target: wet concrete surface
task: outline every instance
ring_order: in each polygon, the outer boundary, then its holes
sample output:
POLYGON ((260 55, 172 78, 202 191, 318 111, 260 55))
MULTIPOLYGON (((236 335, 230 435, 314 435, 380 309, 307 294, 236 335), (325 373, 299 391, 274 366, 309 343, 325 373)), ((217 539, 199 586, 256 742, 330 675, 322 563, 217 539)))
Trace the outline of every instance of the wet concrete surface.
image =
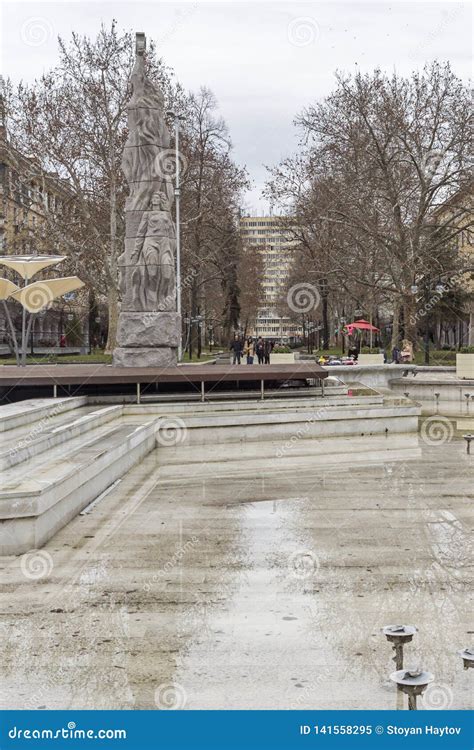
POLYGON ((472 516, 474 460, 455 433, 442 440, 425 430, 420 437, 406 436, 407 452, 381 438, 336 440, 325 461, 314 461, 306 440, 294 471, 288 455, 279 472, 267 458, 276 452, 276 445, 256 443, 251 462, 240 457, 238 446, 216 446, 212 456, 195 448, 157 448, 87 514, 77 517, 41 550, 19 557, 0 557, 0 708, 148 709, 157 708, 213 709, 396 708, 396 690, 387 677, 393 669, 392 652, 380 630, 385 624, 414 623, 420 631, 406 648, 405 665, 418 664, 435 673, 435 685, 420 708, 468 708, 471 701, 472 671, 464 671, 457 650, 473 644, 469 527, 472 516), (351 465, 350 453, 358 447, 368 451, 366 463, 351 465))

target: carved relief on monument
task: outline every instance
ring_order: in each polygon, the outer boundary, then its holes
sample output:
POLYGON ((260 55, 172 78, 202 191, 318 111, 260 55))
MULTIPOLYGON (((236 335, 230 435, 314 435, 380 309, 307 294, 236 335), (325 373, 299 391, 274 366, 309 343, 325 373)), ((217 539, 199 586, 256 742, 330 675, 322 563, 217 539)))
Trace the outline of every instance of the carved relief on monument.
POLYGON ((131 97, 128 107, 128 119, 129 135, 124 149, 122 167, 130 189, 125 208, 125 249, 119 259, 121 298, 121 310, 118 323, 117 344, 113 360, 117 366, 162 366, 176 363, 176 353, 181 327, 180 317, 176 312, 176 283, 175 270, 176 232, 171 212, 174 195, 173 170, 169 170, 170 136, 164 119, 164 101, 161 92, 146 76, 144 59, 145 41, 143 34, 137 34, 136 61, 131 77, 131 97))
POLYGON ((123 309, 138 311, 158 311, 175 309, 176 298, 174 261, 176 244, 174 224, 169 209, 168 197, 162 192, 155 192, 152 197, 150 210, 138 212, 139 222, 136 227, 136 237, 126 239, 126 251, 120 258, 122 278, 123 309))

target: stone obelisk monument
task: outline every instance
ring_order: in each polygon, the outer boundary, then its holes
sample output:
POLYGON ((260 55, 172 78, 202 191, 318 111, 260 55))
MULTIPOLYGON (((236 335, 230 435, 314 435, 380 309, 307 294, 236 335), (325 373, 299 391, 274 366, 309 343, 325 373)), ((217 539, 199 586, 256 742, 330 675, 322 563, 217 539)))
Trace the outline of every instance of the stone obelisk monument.
POLYGON ((161 92, 145 74, 144 54, 146 46, 145 34, 136 33, 136 59, 130 80, 132 93, 128 108, 128 125, 129 133, 122 160, 122 168, 129 186, 129 193, 125 207, 125 250, 119 258, 120 281, 122 300, 118 324, 117 346, 113 354, 113 365, 125 367, 159 367, 177 364, 177 351, 181 322, 176 311, 176 280, 175 271, 176 231, 171 212, 174 193, 175 154, 170 148, 170 135, 164 120, 164 100, 161 92))

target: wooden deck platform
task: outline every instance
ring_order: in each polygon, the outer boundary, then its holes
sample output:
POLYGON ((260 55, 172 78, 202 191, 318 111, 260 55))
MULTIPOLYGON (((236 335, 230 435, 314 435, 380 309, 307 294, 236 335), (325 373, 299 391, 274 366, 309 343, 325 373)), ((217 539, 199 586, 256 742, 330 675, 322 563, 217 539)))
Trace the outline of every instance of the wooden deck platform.
POLYGON ((183 365, 165 368, 120 368, 102 364, 65 364, 29 365, 22 367, 5 365, 0 367, 0 389, 9 388, 30 388, 34 386, 51 386, 55 395, 59 386, 114 386, 124 384, 136 384, 138 399, 142 384, 191 384, 199 387, 204 398, 205 384, 214 384, 236 382, 252 382, 259 383, 263 394, 265 382, 269 381, 282 383, 293 380, 319 379, 322 383, 329 373, 316 363, 303 361, 291 364, 259 365, 183 365))

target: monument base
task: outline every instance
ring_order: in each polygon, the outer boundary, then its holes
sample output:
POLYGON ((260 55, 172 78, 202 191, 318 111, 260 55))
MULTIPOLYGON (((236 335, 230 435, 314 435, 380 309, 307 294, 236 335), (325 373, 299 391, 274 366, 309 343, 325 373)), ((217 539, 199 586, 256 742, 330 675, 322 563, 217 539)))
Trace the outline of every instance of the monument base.
POLYGON ((113 353, 113 366, 118 367, 132 367, 136 368, 143 367, 168 367, 177 365, 177 348, 165 347, 117 347, 113 353))
POLYGON ((176 312, 145 312, 121 311, 119 318, 117 336, 117 346, 113 354, 113 365, 120 367, 160 367, 175 366, 177 362, 177 350, 179 341, 180 317, 176 312))

